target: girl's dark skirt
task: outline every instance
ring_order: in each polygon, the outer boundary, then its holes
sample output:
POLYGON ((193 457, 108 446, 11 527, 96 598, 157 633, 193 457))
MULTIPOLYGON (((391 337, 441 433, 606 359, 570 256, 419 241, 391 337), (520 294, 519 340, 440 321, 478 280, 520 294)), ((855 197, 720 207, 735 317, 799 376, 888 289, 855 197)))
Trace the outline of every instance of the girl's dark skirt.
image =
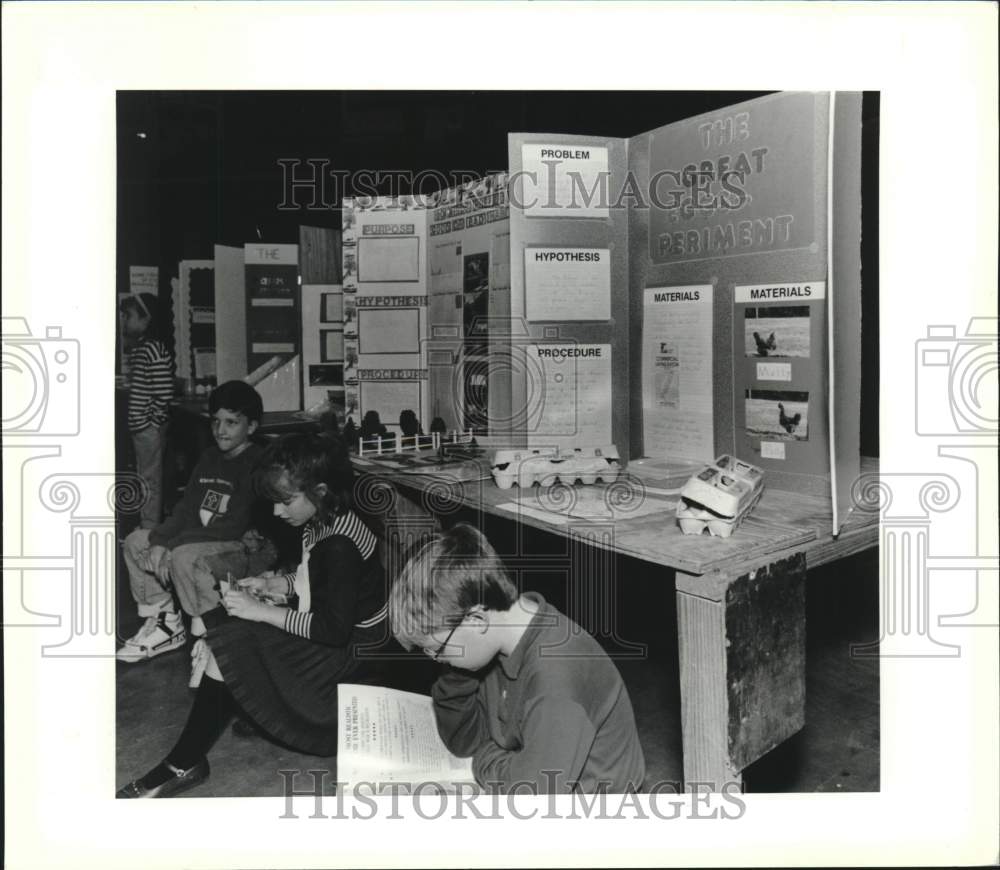
POLYGON ((239 705, 264 731, 277 740, 302 752, 319 756, 336 755, 338 714, 337 689, 341 682, 366 682, 366 668, 356 655, 359 647, 369 647, 384 640, 387 628, 384 622, 367 629, 355 629, 347 647, 328 646, 293 635, 268 624, 228 617, 219 609, 204 615, 208 641, 228 688, 239 705))

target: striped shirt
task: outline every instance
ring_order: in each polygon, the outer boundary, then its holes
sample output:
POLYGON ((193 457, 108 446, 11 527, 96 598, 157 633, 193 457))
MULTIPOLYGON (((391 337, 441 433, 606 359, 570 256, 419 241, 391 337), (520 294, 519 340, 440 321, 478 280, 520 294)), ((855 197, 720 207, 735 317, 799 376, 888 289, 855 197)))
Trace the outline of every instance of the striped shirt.
MULTIPOLYGON (((377 537, 352 510, 335 518, 332 524, 309 524, 303 532, 303 556, 298 572, 284 574, 287 587, 286 591, 289 596, 294 594, 299 596, 299 610, 289 609, 285 616, 284 631, 312 640, 312 625, 315 614, 310 610, 309 569, 309 555, 314 546, 327 538, 338 535, 349 538, 357 548, 364 563, 376 552, 377 537)), ((355 623, 355 628, 370 628, 386 618, 387 608, 384 603, 378 610, 359 622, 355 623)))
POLYGON ((130 391, 128 405, 128 426, 131 431, 139 431, 152 425, 158 426, 167 421, 168 404, 173 395, 173 357, 160 340, 145 338, 129 353, 130 391))

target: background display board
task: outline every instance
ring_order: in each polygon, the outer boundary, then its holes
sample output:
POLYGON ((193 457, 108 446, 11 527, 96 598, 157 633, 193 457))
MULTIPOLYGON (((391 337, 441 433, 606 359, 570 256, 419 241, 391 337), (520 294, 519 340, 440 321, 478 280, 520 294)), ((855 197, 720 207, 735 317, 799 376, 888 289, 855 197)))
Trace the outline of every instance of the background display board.
POLYGON ((301 323, 298 260, 298 245, 247 243, 244 248, 246 296, 247 365, 250 373, 265 365, 276 367, 266 381, 257 385, 267 411, 298 410, 302 407, 301 388, 298 369, 299 364, 301 323))
POLYGON ((175 349, 175 374, 183 381, 185 390, 193 394, 199 387, 203 392, 215 384, 215 338, 214 327, 215 305, 214 282, 214 262, 210 260, 183 260, 178 265, 178 276, 176 283, 172 281, 175 349))
POLYGON ((503 380, 506 369, 491 364, 492 349, 500 337, 509 331, 510 256, 509 251, 509 216, 505 174, 497 174, 430 196, 428 219, 429 250, 430 338, 428 358, 431 403, 430 416, 442 418, 448 430, 471 430, 481 437, 496 434, 497 425, 489 410, 497 389, 497 374, 503 380))
POLYGON ((428 411, 429 395, 426 344, 428 336, 427 213, 423 203, 410 196, 344 199, 343 208, 342 360, 345 415, 359 425, 367 411, 377 411, 382 423, 392 431, 398 430, 399 415, 402 410, 412 410, 426 431, 429 427, 428 411))

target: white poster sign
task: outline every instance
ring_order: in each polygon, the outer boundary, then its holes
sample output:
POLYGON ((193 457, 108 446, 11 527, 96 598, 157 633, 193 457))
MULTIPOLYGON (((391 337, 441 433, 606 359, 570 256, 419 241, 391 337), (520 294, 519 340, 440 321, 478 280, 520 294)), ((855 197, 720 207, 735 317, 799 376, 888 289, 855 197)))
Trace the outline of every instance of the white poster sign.
POLYGON ((592 217, 605 218, 609 216, 610 180, 607 148, 588 145, 550 144, 527 143, 522 145, 521 202, 510 202, 513 207, 521 206, 528 217, 552 217, 561 218, 592 217))
POLYGON ((554 248, 532 247, 525 250, 525 289, 527 318, 532 321, 605 321, 610 319, 611 255, 608 248, 554 248))
POLYGON ((554 344, 526 345, 526 367, 528 374, 527 419, 529 444, 535 446, 602 446, 612 444, 612 375, 611 346, 607 344, 554 344))
POLYGON ((712 285, 649 288, 645 289, 642 349, 642 380, 644 452, 646 456, 699 460, 714 459, 712 355, 712 285))

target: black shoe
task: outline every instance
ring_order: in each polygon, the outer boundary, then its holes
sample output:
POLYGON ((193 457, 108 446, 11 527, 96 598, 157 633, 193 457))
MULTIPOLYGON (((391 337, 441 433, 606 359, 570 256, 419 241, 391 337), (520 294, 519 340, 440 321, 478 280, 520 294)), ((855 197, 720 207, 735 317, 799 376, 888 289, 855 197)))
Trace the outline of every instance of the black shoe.
POLYGON ((261 732, 253 722, 239 715, 233 722, 231 729, 233 735, 242 739, 248 739, 261 736, 261 732))
POLYGON ((163 765, 173 772, 174 776, 158 785, 153 787, 148 787, 145 782, 157 769, 155 768, 139 779, 133 780, 116 793, 116 798, 130 799, 143 798, 164 798, 174 796, 198 785, 209 777, 210 771, 208 760, 204 758, 195 765, 187 770, 181 770, 163 761, 163 765))

